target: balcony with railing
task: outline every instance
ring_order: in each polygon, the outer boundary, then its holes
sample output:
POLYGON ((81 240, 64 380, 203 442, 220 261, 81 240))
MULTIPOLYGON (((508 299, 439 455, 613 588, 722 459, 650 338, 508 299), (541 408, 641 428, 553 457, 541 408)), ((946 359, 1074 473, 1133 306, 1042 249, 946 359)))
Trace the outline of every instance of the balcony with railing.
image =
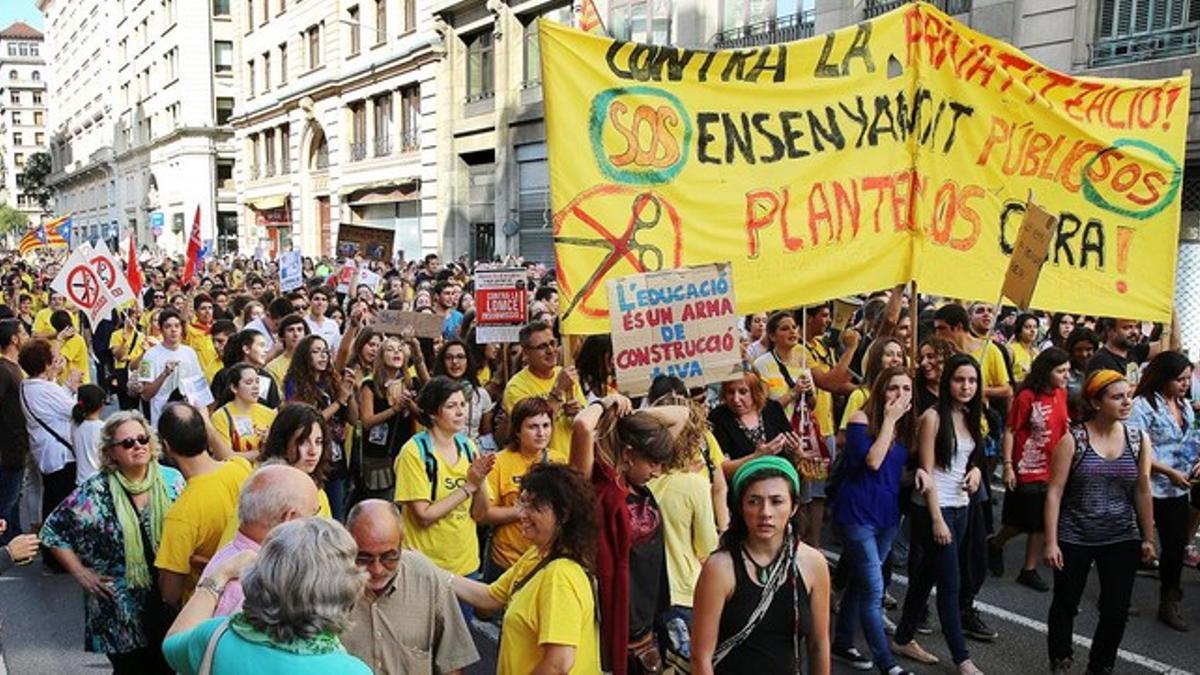
POLYGON ((1200 3, 1193 9, 1194 0, 1159 0, 1155 2, 1140 0, 1101 0, 1098 5, 1096 39, 1089 49, 1089 66, 1097 67, 1141 62, 1166 58, 1191 56, 1200 51, 1200 3))
POLYGON ((420 149, 420 129, 410 128, 402 130, 401 139, 401 152, 414 152, 420 149))
POLYGON ((716 34, 713 41, 714 48, 721 49, 742 48, 788 42, 814 36, 815 13, 812 9, 807 11, 727 29, 716 34))
POLYGON ((251 163, 246 166, 247 175, 249 180, 257 180, 260 175, 259 167, 256 163, 251 163))
POLYGON ((390 135, 377 135, 374 140, 374 157, 385 157, 391 154, 393 149, 392 139, 390 135))
POLYGON ((364 142, 355 142, 350 144, 350 157, 351 161, 360 161, 366 158, 367 154, 367 144, 364 142))
MULTIPOLYGON (((881 15, 915 0, 867 0, 864 9, 865 18, 870 19, 881 15)), ((932 0, 932 4, 947 14, 952 15, 969 13, 972 8, 972 0, 932 0)))
POLYGON ((274 162, 267 162, 263 174, 264 178, 271 178, 276 176, 276 166, 274 162))

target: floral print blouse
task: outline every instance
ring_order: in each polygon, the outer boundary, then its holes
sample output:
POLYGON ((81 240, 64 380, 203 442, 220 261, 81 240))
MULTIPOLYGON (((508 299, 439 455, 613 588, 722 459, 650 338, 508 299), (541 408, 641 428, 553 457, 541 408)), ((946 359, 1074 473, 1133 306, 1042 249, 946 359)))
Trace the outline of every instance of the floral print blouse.
MULTIPOLYGON (((123 537, 108 484, 108 472, 101 471, 76 488, 48 517, 40 533, 41 542, 47 547, 69 549, 79 557, 83 564, 101 576, 113 577, 114 600, 104 599, 85 593, 85 649, 89 652, 109 654, 129 652, 149 645, 142 620, 150 601, 158 601, 159 591, 155 585, 142 589, 131 589, 126 585, 123 537)), ((172 503, 184 489, 185 480, 177 470, 164 466, 159 468, 172 503)), ((147 541, 149 534, 148 510, 139 513, 139 521, 147 541)))

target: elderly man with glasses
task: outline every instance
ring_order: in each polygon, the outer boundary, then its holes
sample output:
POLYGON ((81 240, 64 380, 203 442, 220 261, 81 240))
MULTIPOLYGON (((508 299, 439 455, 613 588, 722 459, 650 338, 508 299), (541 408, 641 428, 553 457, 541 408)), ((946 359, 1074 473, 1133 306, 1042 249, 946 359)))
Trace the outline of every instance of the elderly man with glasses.
POLYGON ((347 652, 365 661, 377 675, 422 675, 436 673, 458 673, 480 659, 473 640, 445 574, 420 552, 402 549, 403 533, 399 508, 392 502, 370 499, 359 503, 348 513, 347 526, 358 547, 357 564, 368 576, 364 593, 350 613, 351 625, 340 637, 347 652))

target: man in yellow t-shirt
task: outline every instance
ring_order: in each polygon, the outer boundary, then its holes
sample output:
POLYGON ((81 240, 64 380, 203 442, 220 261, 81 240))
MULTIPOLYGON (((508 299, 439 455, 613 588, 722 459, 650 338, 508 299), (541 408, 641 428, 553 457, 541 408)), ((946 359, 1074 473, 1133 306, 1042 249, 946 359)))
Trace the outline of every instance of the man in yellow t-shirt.
POLYGON ((980 365, 984 398, 1011 399, 1013 392, 1004 356, 999 346, 986 337, 982 338, 971 335, 967 311, 960 305, 951 302, 938 309, 934 315, 934 330, 937 337, 951 341, 961 352, 972 356, 980 365))
POLYGON ((502 407, 506 412, 511 412, 516 403, 525 398, 534 397, 547 399, 554 411, 555 424, 550 444, 550 456, 555 462, 566 463, 569 459, 573 418, 586 403, 575 369, 557 366, 560 347, 551 327, 543 322, 535 321, 522 327, 519 338, 527 366, 510 379, 503 394, 502 407))
POLYGON ((395 462, 396 485, 394 501, 402 504, 406 548, 422 552, 439 567, 455 574, 466 576, 476 573, 480 566, 478 539, 471 511, 479 485, 468 480, 472 459, 479 454, 470 438, 456 436, 457 461, 450 465, 435 446, 435 442, 430 432, 420 432, 404 444, 395 462), (423 522, 416 511, 426 512, 435 504, 448 504, 450 510, 432 522, 423 522), (426 457, 433 462, 433 484, 427 471, 426 457))
POLYGON ((161 544, 155 558, 161 595, 166 604, 179 607, 193 589, 205 564, 219 548, 222 533, 231 519, 236 517, 237 500, 242 485, 253 469, 245 459, 235 458, 222 462, 215 461, 208 452, 206 423, 200 413, 188 403, 176 402, 167 405, 160 414, 158 430, 166 454, 187 479, 187 486, 164 516, 161 544))
POLYGON ((281 320, 279 324, 278 333, 283 345, 283 352, 266 364, 265 369, 275 380, 279 388, 283 391, 287 372, 295 355, 299 342, 311 332, 308 325, 299 314, 289 314, 281 320))
POLYGON ((55 339, 60 331, 54 329, 51 323, 51 317, 56 310, 63 310, 68 312, 76 332, 79 332, 79 321, 78 312, 71 311, 67 306, 65 296, 55 292, 51 292, 48 306, 37 311, 34 320, 32 337, 39 337, 47 339, 55 339))
POLYGON ((88 384, 92 382, 88 347, 86 341, 79 335, 76 327, 72 324, 70 314, 65 310, 56 310, 51 316, 51 329, 56 334, 59 351, 65 362, 65 366, 58 379, 60 384, 65 384, 73 371, 81 374, 80 384, 88 384))

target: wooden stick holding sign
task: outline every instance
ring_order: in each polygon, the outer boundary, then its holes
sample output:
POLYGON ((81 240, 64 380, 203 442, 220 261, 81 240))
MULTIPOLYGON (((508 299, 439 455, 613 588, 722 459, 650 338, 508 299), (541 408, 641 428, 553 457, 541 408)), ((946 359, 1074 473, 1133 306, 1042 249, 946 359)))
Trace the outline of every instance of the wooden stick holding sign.
POLYGON ((385 334, 401 334, 410 329, 417 338, 436 338, 442 334, 444 319, 434 314, 426 312, 412 312, 396 310, 382 310, 376 313, 373 329, 385 334))

